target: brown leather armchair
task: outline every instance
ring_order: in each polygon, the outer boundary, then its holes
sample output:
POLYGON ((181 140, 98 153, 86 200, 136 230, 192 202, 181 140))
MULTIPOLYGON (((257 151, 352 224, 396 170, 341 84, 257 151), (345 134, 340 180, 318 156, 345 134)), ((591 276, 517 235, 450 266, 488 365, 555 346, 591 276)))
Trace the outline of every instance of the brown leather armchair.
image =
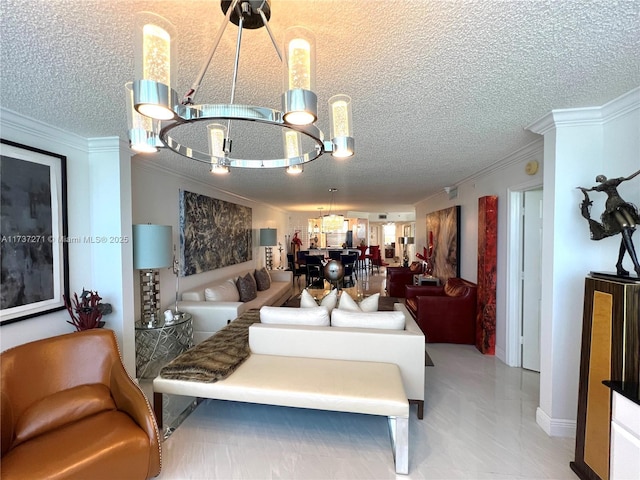
POLYGON ((413 285, 413 276, 422 273, 422 265, 418 262, 414 262, 411 266, 407 267, 397 266, 399 267, 387 267, 386 288, 389 297, 405 297, 405 285, 413 285))
POLYGON ((1 435, 1 480, 34 478, 63 479, 146 479, 159 475, 161 468, 160 437, 152 410, 144 394, 126 372, 121 360, 114 332, 106 329, 93 329, 35 341, 6 350, 0 355, 1 435))
POLYGON ((473 283, 460 278, 449 278, 443 286, 415 286, 411 285, 405 287, 407 309, 414 317, 425 335, 426 341, 430 343, 444 343, 475 344, 475 340, 477 301, 477 285, 473 283))

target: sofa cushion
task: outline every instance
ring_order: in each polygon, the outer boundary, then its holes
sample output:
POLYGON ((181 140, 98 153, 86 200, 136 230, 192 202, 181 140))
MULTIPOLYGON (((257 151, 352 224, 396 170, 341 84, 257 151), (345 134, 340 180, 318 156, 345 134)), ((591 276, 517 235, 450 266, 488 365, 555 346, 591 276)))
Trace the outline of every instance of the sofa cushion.
POLYGON ((260 309, 260 323, 271 324, 309 325, 312 326, 330 326, 330 319, 328 309, 321 306, 302 308, 278 307, 265 306, 260 309))
POLYGON ((350 311, 361 312, 374 312, 378 310, 378 306, 380 294, 378 293, 364 299, 358 304, 347 292, 343 291, 340 297, 340 301, 338 305, 338 309, 350 311))
POLYGON ((241 302, 247 302, 252 300, 257 297, 257 286, 255 281, 251 273, 247 273, 244 277, 238 277, 236 284, 240 299, 241 302))
POLYGON ((220 301, 237 302, 241 299, 236 285, 236 283, 230 279, 223 283, 212 287, 205 288, 205 301, 220 301))
POLYGON ((90 384, 73 387, 50 395, 30 405, 19 418, 15 426, 15 436, 14 447, 32 438, 98 413, 117 409, 108 387, 102 384, 90 384))
POLYGON ((405 316, 403 312, 399 311, 391 311, 359 312, 337 309, 331 313, 331 327, 338 327, 373 328, 379 329, 400 330, 404 330, 405 326, 405 316))
POLYGON ((271 284, 271 279, 269 274, 265 267, 259 270, 255 270, 254 275, 258 291, 264 291, 269 289, 271 284))

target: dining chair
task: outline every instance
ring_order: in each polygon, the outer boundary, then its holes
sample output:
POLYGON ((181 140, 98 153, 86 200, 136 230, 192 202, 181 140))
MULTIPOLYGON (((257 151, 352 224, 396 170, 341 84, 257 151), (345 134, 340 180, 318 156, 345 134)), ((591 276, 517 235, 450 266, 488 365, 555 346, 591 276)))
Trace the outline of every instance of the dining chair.
POLYGON ((312 255, 307 255, 305 259, 306 277, 306 286, 316 286, 324 285, 323 265, 320 257, 312 255))
POLYGON ((366 261, 367 259, 366 254, 368 247, 365 245, 360 245, 357 247, 360 253, 359 254, 357 264, 357 268, 361 270, 365 270, 366 268, 366 261))
POLYGON ((355 284, 353 276, 357 282, 357 271, 356 264, 358 260, 358 254, 356 253, 342 254, 340 260, 344 267, 344 272, 343 281, 346 287, 347 277, 349 280, 349 284, 353 286, 355 284))
POLYGON ((373 245, 369 247, 370 268, 372 273, 374 265, 379 273, 379 267, 383 265, 381 254, 380 245, 373 245))
POLYGON ((306 273, 306 267, 297 265, 294 261, 294 254, 287 254, 288 269, 293 272, 292 282, 296 280, 299 286, 301 274, 302 275, 306 273))

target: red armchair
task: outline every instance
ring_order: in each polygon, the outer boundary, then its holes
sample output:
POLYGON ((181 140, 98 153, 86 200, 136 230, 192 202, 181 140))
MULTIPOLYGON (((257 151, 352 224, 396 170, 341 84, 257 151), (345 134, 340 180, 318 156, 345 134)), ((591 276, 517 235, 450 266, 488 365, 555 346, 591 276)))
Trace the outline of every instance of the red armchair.
POLYGON ((477 301, 477 285, 460 278, 449 278, 443 286, 416 286, 410 285, 405 287, 406 301, 407 308, 425 334, 425 338, 428 343, 444 343, 475 344, 475 332, 477 301))
POLYGON ((393 297, 405 297, 405 286, 413 284, 413 276, 422 273, 422 265, 418 262, 414 262, 410 267, 387 267, 386 288, 388 296, 393 297))

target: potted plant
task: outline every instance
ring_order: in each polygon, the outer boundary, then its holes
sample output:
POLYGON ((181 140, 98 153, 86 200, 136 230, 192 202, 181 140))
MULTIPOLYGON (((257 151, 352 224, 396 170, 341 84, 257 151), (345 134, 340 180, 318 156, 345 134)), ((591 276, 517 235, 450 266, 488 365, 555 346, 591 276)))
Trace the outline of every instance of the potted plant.
POLYGON ((63 296, 65 301, 65 306, 72 320, 67 322, 75 327, 77 331, 81 331, 94 328, 100 328, 104 326, 105 322, 101 320, 103 315, 111 313, 112 309, 111 304, 105 303, 99 303, 102 299, 97 292, 83 289, 80 298, 74 291, 74 297, 71 302, 66 296, 63 296))

